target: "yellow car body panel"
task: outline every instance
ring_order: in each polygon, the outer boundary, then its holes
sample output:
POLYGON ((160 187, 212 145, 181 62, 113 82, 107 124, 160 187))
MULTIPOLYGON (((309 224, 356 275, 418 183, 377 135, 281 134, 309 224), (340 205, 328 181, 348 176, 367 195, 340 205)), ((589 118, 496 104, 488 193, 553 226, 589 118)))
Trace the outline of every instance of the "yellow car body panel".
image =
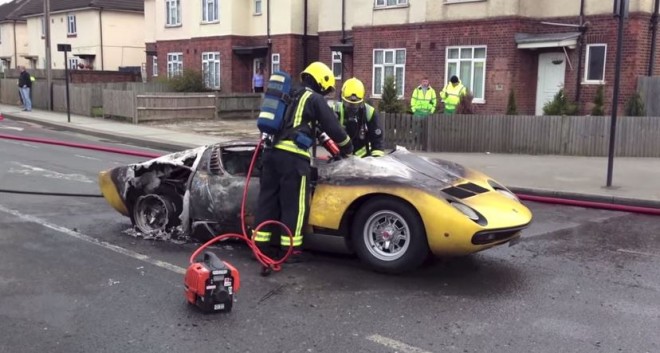
POLYGON ((482 231, 510 228, 512 224, 523 226, 531 222, 532 215, 528 208, 520 203, 508 198, 496 191, 492 191, 461 200, 463 204, 476 208, 489 221, 485 227, 478 224, 453 207, 450 203, 437 196, 409 187, 392 187, 380 185, 370 186, 350 186, 320 185, 316 188, 311 204, 309 222, 312 226, 330 229, 339 229, 343 217, 353 202, 365 196, 388 196, 400 198, 413 205, 419 214, 424 225, 430 250, 436 255, 455 256, 465 255, 486 249, 518 237, 519 232, 497 242, 483 245, 476 245, 472 243, 472 236, 476 233, 482 231))
POLYGON ((129 216, 128 210, 126 206, 117 189, 116 184, 112 181, 109 170, 99 173, 98 179, 101 192, 108 204, 121 214, 125 216, 129 216))

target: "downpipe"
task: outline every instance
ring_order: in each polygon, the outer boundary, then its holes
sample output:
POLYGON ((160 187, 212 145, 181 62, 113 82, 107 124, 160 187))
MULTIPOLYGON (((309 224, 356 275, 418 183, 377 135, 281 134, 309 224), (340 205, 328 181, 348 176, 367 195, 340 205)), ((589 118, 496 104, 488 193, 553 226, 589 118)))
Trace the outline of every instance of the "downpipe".
MULTIPOLYGON (((660 208, 644 207, 602 202, 598 202, 546 196, 540 196, 523 193, 514 193, 522 200, 550 204, 609 210, 616 211, 652 215, 660 215, 660 208)), ((156 158, 161 156, 161 154, 98 146, 89 144, 67 142, 48 139, 21 137, 3 134, 0 134, 0 139, 5 139, 39 143, 62 146, 90 150, 149 158, 156 158)), ((254 163, 257 154, 260 150, 260 145, 255 151, 255 155, 252 162, 254 163)), ((246 181, 246 190, 249 182, 251 170, 246 181)), ((245 205, 243 203, 242 208, 242 215, 243 217, 245 205)), ((247 233, 245 229, 242 230, 247 233)))

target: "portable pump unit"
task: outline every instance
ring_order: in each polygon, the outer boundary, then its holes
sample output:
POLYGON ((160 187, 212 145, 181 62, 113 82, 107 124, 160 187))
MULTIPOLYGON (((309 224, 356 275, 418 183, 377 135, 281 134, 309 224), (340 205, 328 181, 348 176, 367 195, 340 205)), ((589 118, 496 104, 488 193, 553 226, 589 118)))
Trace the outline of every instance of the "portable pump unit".
POLYGON ((184 283, 186 299, 191 304, 196 306, 202 311, 206 313, 223 312, 227 312, 231 311, 233 302, 233 294, 239 291, 240 281, 239 272, 230 264, 219 259, 214 253, 206 251, 202 262, 191 263, 186 272, 184 283))

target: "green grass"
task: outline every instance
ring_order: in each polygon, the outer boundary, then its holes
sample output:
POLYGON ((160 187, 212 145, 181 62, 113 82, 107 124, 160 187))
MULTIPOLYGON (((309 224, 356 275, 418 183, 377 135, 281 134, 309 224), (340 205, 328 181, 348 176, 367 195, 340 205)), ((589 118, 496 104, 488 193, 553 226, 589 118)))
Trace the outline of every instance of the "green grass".
POLYGON ((104 115, 103 107, 93 107, 92 110, 92 117, 103 117, 104 115))

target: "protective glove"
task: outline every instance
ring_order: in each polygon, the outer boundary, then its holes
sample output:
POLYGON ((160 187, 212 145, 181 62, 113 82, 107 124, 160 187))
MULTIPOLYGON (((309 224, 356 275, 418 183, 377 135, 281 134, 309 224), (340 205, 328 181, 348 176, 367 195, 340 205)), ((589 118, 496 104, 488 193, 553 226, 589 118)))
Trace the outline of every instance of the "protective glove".
POLYGON ((370 155, 373 157, 379 157, 384 156, 384 151, 380 150, 373 150, 370 155))
POLYGON ((351 142, 350 141, 345 145, 340 147, 340 153, 342 156, 343 157, 350 155, 353 153, 353 146, 351 142))

